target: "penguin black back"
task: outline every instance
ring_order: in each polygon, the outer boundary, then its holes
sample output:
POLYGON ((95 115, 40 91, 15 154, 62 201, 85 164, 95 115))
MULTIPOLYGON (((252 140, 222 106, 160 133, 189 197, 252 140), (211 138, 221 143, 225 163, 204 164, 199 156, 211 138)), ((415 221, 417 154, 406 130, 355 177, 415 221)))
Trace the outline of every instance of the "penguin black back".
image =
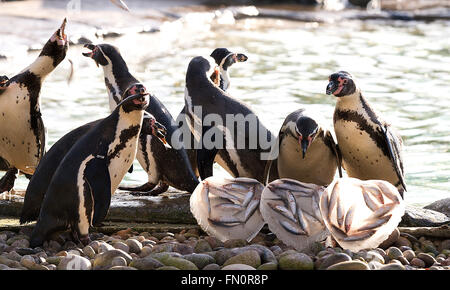
MULTIPOLYGON (((163 146, 156 145, 156 148, 152 148, 152 144, 156 144, 156 140, 150 141, 152 138, 141 137, 138 158, 140 165, 153 177, 159 175, 148 171, 150 170, 158 170, 166 165, 164 162, 155 167, 150 166, 151 161, 149 155, 162 155, 162 158, 173 158, 176 160, 177 168, 184 168, 179 171, 176 179, 172 176, 165 176, 166 180, 171 180, 170 184, 179 189, 192 192, 198 183, 198 180, 190 164, 188 156, 180 139, 174 137, 174 133, 178 130, 178 126, 169 111, 157 97, 152 96, 152 100, 146 110, 156 118, 167 130, 167 142, 172 148, 168 149, 163 146), (146 149, 152 149, 150 152, 146 149), (183 185, 188 184, 188 186, 183 185)), ((105 81, 109 94, 110 100, 109 100, 111 111, 117 105, 118 95, 125 89, 127 84, 137 82, 135 78, 130 74, 127 66, 118 49, 108 44, 93 45, 89 44, 84 46, 91 51, 82 55, 93 58, 96 63, 101 65, 104 71, 105 81)), ((132 188, 127 188, 123 187, 124 190, 132 190, 132 188)))
POLYGON ((20 220, 21 224, 34 221, 38 218, 43 199, 53 176, 55 172, 62 160, 76 142, 103 119, 99 119, 79 127, 71 131, 58 140, 43 157, 40 162, 27 187, 24 199, 20 220))
POLYGON ((136 154, 137 142, 141 127, 144 109, 148 103, 148 95, 138 94, 127 98, 119 104, 115 110, 107 117, 99 122, 72 146, 61 162, 53 176, 42 205, 37 223, 31 236, 30 245, 34 247, 41 244, 55 230, 70 227, 75 237, 80 237, 83 242, 87 242, 89 226, 103 220, 108 210, 112 194, 115 190, 128 169, 124 163, 133 161, 130 155, 127 160, 128 154, 136 154))

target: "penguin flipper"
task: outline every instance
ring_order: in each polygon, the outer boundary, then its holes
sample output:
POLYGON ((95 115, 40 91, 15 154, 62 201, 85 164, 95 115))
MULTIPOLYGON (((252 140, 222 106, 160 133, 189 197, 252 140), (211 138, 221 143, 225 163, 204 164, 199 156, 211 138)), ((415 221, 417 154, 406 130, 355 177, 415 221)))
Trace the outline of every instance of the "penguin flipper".
POLYGON ((216 148, 210 149, 202 148, 197 151, 197 161, 198 169, 201 179, 203 180, 213 175, 213 167, 215 156, 217 155, 218 149, 216 148))
POLYGON ((111 182, 107 164, 105 159, 101 159, 97 157, 91 160, 86 168, 85 175, 85 179, 89 184, 92 191, 92 195, 94 200, 94 212, 92 222, 93 225, 96 225, 102 222, 106 216, 109 209, 110 204, 111 200, 111 182))
POLYGON ((392 162, 400 183, 406 192, 406 185, 404 179, 403 163, 401 154, 400 150, 401 142, 402 142, 399 136, 395 135, 393 131, 389 129, 389 125, 383 124, 381 126, 381 130, 384 136, 388 148, 389 156, 392 162))
MULTIPOLYGON (((202 144, 202 148, 197 150, 197 161, 198 171, 202 180, 203 180, 213 175, 213 166, 215 157, 218 152, 218 148, 214 147, 215 148, 209 149, 205 148, 204 139, 205 133, 209 131, 213 126, 203 126, 201 140, 202 144)), ((216 141, 216 135, 213 135, 211 141, 214 142, 216 141)), ((223 140, 222 144, 225 144, 225 140, 223 140)))
POLYGON ((325 144, 329 147, 336 158, 338 171, 339 173, 339 177, 342 178, 342 155, 338 145, 335 141, 330 131, 327 130, 324 137, 325 144))
POLYGON ((265 183, 266 185, 274 180, 279 179, 278 167, 277 160, 278 162, 279 147, 281 143, 280 138, 283 138, 283 133, 280 131, 278 136, 271 150, 269 157, 269 159, 267 160, 264 172, 264 177, 263 179, 265 183))

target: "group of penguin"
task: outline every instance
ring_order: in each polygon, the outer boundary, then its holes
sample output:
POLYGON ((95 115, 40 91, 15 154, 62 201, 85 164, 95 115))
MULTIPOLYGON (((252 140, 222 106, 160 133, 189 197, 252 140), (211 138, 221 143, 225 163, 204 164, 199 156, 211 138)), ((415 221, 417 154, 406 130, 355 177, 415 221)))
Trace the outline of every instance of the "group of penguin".
MULTIPOLYGON (((46 152, 46 133, 40 110, 40 92, 43 81, 65 58, 68 46, 64 22, 47 42, 36 60, 14 77, 9 78, 5 76, 0 78, 0 169, 7 172, 0 180, 0 192, 10 191, 19 172, 31 180, 26 190, 20 223, 37 221, 30 240, 31 247, 42 245, 55 231, 70 229, 74 240, 86 244, 89 240, 89 227, 101 224, 109 209, 112 194, 118 189, 130 190, 139 195, 157 195, 166 191, 169 186, 191 193, 208 186, 207 181, 213 178, 213 165, 215 161, 238 181, 260 188, 279 179, 293 180, 325 187, 332 183, 338 170, 341 178, 343 167, 348 176, 362 180, 384 180, 395 186, 401 195, 406 190, 402 159, 402 141, 389 124, 380 119, 362 95, 361 91, 349 73, 340 71, 330 76, 325 93, 335 95, 337 102, 333 118, 336 143, 331 132, 322 127, 308 110, 298 109, 287 116, 277 137, 264 127, 250 107, 227 92, 230 85, 229 69, 234 63, 247 61, 247 55, 231 52, 225 48, 217 48, 211 53, 214 63, 201 56, 194 57, 190 62, 186 72, 185 105, 180 114, 182 122, 178 123, 159 99, 147 91, 144 85, 131 74, 118 49, 108 44, 85 44, 88 51, 82 55, 93 59, 95 63, 103 68, 111 114, 105 118, 95 120, 71 131, 60 139, 46 152), (216 114, 224 118, 230 114, 255 115, 258 133, 275 145, 268 149, 258 143, 255 148, 236 149, 236 138, 230 138, 230 128, 218 127, 225 145, 220 148, 184 148, 183 138, 175 137, 181 126, 188 125, 191 139, 201 140, 212 126, 201 126, 208 114, 216 114), (118 187, 127 172, 133 172, 132 163, 136 157, 148 176, 148 183, 135 188, 118 187), (201 116, 195 113, 194 106, 202 106, 201 116), (269 161, 261 158, 262 152, 269 153, 269 161)), ((254 212, 259 196, 250 195, 243 203, 253 208, 246 213, 247 218, 254 212)), ((223 194, 231 195, 242 190, 238 182, 224 187, 223 194)), ((250 127, 246 126, 239 133, 248 142, 250 127)), ((215 224, 209 217, 210 225, 227 226, 218 219, 215 224)), ((191 209, 196 206, 191 198, 191 209)))

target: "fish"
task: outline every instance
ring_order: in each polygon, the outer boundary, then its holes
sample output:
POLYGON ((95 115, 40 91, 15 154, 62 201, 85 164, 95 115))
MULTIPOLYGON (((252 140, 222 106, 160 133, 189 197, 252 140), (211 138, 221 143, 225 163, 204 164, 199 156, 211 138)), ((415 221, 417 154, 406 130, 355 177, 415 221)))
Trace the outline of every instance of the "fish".
POLYGON ((292 221, 293 222, 297 222, 297 221, 294 216, 292 212, 290 211, 285 207, 271 203, 269 202, 268 204, 271 209, 280 214, 284 217, 292 221))
POLYGON ((247 222, 249 218, 253 215, 258 208, 259 206, 259 200, 252 200, 248 206, 245 212, 245 222, 247 222))
POLYGON ((367 207, 373 211, 376 211, 379 207, 380 205, 370 197, 372 196, 370 195, 362 188, 363 189, 362 193, 364 198, 365 204, 366 202, 367 207))
POLYGON ((290 222, 283 221, 281 221, 279 222, 284 229, 290 233, 296 235, 306 235, 306 234, 303 230, 296 228, 289 223, 290 222))
POLYGON ((361 232, 357 234, 348 236, 342 239, 342 241, 349 242, 364 240, 371 237, 377 231, 372 230, 368 230, 370 231, 361 232))
POLYGON ((345 216, 344 225, 345 231, 347 234, 350 230, 352 224, 355 211, 355 207, 356 206, 352 205, 347 212, 345 216))
POLYGON ((377 219, 371 223, 365 225, 359 228, 358 227, 358 231, 362 231, 371 230, 375 228, 377 228, 388 222, 392 216, 393 215, 387 215, 385 216, 377 219))

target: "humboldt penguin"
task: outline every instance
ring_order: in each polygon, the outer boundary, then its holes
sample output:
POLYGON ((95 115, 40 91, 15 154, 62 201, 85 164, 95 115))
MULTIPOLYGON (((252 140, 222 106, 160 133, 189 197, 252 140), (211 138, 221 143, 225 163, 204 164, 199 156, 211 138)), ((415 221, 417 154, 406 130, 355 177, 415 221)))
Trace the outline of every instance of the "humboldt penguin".
POLYGON ((335 176, 337 167, 342 178, 340 163, 340 155, 336 144, 330 131, 327 130, 318 124, 316 120, 304 109, 298 109, 287 116, 281 127, 277 140, 272 152, 274 158, 267 163, 266 173, 275 171, 270 170, 270 166, 275 166, 277 174, 269 177, 269 182, 279 178, 287 178, 296 180, 307 183, 311 183, 325 186, 331 183, 335 176))
MULTIPOLYGON (((134 194, 145 195, 157 195, 164 192, 168 189, 169 185, 183 191, 192 192, 198 184, 198 179, 192 168, 187 154, 180 140, 174 137, 174 133, 178 130, 178 126, 170 113, 167 109, 157 97, 152 96, 152 101, 146 111, 153 115, 167 130, 167 141, 172 148, 167 148, 157 138, 153 138, 150 135, 140 136, 137 158, 141 166, 148 173, 148 183, 136 188, 120 187, 120 189, 134 191, 134 194), (135 192, 140 190, 142 193, 135 192)), ((126 63, 119 52, 118 48, 108 44, 100 44, 98 45, 89 44, 85 45, 90 51, 82 55, 92 58, 97 65, 101 65, 104 71, 105 82, 109 96, 110 109, 113 110, 119 101, 120 97, 123 92, 130 84, 138 82, 134 76, 130 73, 126 63)))
POLYGON ((30 247, 40 246, 53 232, 70 228, 75 242, 89 243, 89 226, 101 222, 107 214, 110 205, 111 195, 115 192, 135 157, 145 109, 149 101, 149 95, 143 86, 132 86, 124 95, 124 100, 119 103, 114 111, 107 117, 99 122, 75 143, 60 163, 53 176, 43 201, 37 223, 33 230, 30 241, 30 247))
MULTIPOLYGON (((229 88, 230 84, 229 68, 235 63, 240 62, 244 62, 248 60, 248 57, 244 54, 231 52, 226 48, 216 48, 210 55, 214 60, 217 65, 210 77, 213 83, 214 83, 225 92, 229 88)), ((229 170, 230 166, 226 166, 226 164, 231 164, 232 162, 227 152, 222 150, 219 150, 215 159, 215 162, 217 162, 233 176, 236 177, 237 172, 229 170)), ((198 177, 197 160, 196 149, 186 149, 193 168, 198 177)), ((184 126, 186 121, 185 114, 185 105, 177 118, 180 127, 184 126)), ((190 138, 190 143, 185 144, 186 147, 191 148, 194 143, 194 138, 192 134, 188 134, 190 138)))
POLYGON ((19 73, 6 81, 4 77, 0 89, 0 159, 2 159, 3 167, 7 166, 7 172, 0 180, 0 192, 8 191, 13 188, 16 176, 19 171, 27 175, 32 175, 36 168, 45 151, 46 137, 45 128, 41 117, 40 106, 40 93, 42 84, 45 78, 55 69, 58 64, 64 60, 68 47, 68 41, 65 33, 66 19, 64 19, 63 23, 45 44, 37 59, 30 65, 19 73))
POLYGON ((350 73, 344 71, 340 71, 330 75, 328 84, 326 90, 326 94, 333 94, 337 100, 333 119, 335 132, 343 160, 343 165, 349 177, 354 177, 363 180, 375 179, 387 181, 396 186, 403 197, 403 192, 406 191, 402 154, 402 139, 394 130, 391 125, 387 123, 377 115, 368 102, 363 96, 361 91, 350 73))
MULTIPOLYGON (((76 142, 90 130, 100 123, 104 119, 101 119, 88 123, 73 130, 66 134, 57 141, 42 158, 26 189, 20 220, 21 224, 34 221, 38 218, 41 206, 43 200, 52 178, 56 170, 63 159, 76 142)), ((145 113, 141 131, 141 134, 149 135, 150 134, 158 138, 165 139, 165 127, 159 124, 153 116, 145 113)))
POLYGON ((225 48, 216 48, 210 55, 215 61, 218 66, 218 70, 215 70, 211 76, 211 80, 223 90, 225 91, 229 88, 230 84, 230 79, 228 69, 230 67, 235 63, 239 62, 243 62, 247 61, 248 57, 244 54, 240 53, 234 53, 225 48))
POLYGON ((198 170, 202 180, 212 175, 214 160, 219 150, 228 156, 229 162, 218 162, 229 172, 233 172, 232 176, 253 178, 263 183, 265 165, 274 139, 271 132, 265 128, 256 115, 247 105, 231 96, 216 85, 210 78, 210 71, 215 66, 199 55, 191 60, 187 69, 185 95, 186 121, 196 141, 196 146, 201 148, 197 150, 197 162, 198 170))

